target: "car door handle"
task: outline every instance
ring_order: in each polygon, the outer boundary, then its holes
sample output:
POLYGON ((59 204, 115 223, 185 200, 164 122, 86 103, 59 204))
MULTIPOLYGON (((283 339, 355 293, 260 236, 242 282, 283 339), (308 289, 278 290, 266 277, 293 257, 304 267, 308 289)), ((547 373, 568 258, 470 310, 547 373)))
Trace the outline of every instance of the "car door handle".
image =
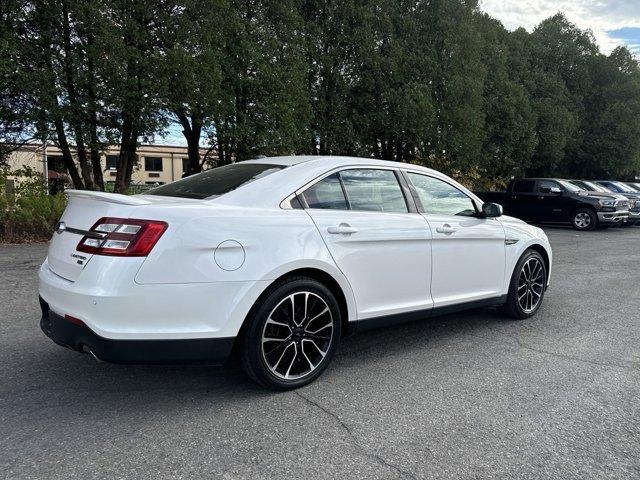
POLYGON ((352 234, 357 232, 358 230, 355 228, 346 223, 342 223, 338 226, 331 226, 327 228, 328 233, 333 234, 352 234))
POLYGON ((436 228, 436 232, 444 234, 452 234, 456 232, 458 230, 448 225, 450 224, 443 224, 445 225, 436 228))

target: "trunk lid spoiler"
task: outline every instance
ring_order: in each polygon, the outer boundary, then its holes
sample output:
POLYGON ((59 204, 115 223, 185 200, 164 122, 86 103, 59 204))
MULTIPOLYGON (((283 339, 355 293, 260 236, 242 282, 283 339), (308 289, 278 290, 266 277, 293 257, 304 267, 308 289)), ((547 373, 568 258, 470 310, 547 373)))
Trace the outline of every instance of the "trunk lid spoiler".
POLYGON ((77 198, 82 198, 91 200, 124 205, 138 206, 143 205, 148 205, 152 203, 151 201, 139 198, 139 197, 113 193, 109 193, 97 191, 90 191, 69 189, 64 192, 68 199, 77 198))

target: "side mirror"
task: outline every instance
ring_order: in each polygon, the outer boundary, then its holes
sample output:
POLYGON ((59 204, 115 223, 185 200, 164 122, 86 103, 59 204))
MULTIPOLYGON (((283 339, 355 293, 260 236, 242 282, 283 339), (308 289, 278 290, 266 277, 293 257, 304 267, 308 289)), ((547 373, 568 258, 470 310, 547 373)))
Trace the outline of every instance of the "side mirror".
POLYGON ((499 217, 503 215, 503 209, 501 205, 494 203, 488 203, 482 204, 482 211, 483 217, 488 218, 495 218, 499 217))

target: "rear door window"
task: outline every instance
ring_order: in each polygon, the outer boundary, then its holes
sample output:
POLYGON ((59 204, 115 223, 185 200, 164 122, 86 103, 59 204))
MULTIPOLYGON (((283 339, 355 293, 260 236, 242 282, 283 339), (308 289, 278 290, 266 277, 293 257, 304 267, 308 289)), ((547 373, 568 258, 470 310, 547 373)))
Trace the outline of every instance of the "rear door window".
POLYGON ((408 209, 404 195, 394 172, 390 170, 364 169, 349 169, 340 172, 340 178, 343 184, 349 205, 352 210, 400 213, 407 213, 408 209))

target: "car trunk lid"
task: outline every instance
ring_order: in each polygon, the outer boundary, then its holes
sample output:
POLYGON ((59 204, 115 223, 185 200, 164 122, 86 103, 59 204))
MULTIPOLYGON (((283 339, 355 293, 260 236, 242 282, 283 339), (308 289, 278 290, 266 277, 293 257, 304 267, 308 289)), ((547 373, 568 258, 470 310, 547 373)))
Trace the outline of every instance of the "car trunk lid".
POLYGON ((50 243, 48 254, 48 260, 49 268, 57 275, 71 281, 75 281, 92 257, 92 254, 77 251, 78 244, 86 232, 102 217, 131 217, 134 210, 141 206, 149 204, 148 200, 136 197, 102 192, 67 190, 68 204, 57 226, 50 243))

